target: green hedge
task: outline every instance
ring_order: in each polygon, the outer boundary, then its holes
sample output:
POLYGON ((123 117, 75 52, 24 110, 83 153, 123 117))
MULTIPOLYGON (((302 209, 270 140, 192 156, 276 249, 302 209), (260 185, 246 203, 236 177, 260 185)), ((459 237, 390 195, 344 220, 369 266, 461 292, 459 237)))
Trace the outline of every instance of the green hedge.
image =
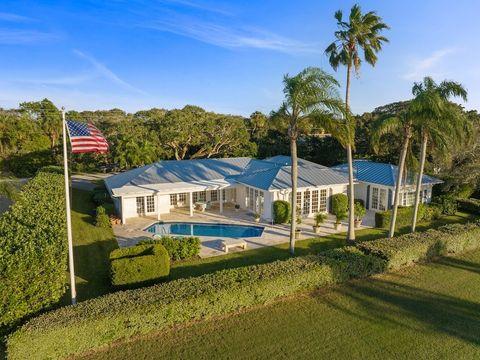
POLYGON ((64 176, 51 172, 39 171, 36 176, 25 185, 16 197, 16 201, 0 219, 0 327, 13 325, 24 317, 35 313, 57 302, 65 292, 65 273, 67 269, 67 250, 64 193, 64 176))
POLYGON ((168 276, 170 271, 170 260, 167 250, 160 244, 147 244, 124 248, 119 248, 112 251, 110 255, 112 286, 123 288, 142 286, 153 283, 168 276))
POLYGON ((103 228, 110 228, 111 226, 110 217, 107 215, 105 207, 101 206, 96 207, 95 216, 95 226, 103 228))
POLYGON ((409 265, 416 262, 430 259, 436 256, 471 250, 480 247, 480 223, 475 223, 466 225, 456 224, 443 226, 435 230, 431 229, 425 232, 417 233, 411 233, 389 239, 382 239, 365 242, 358 244, 359 249, 369 254, 380 257, 388 262, 388 267, 393 269, 409 265))
POLYGON ((291 258, 287 260, 220 271, 198 277, 178 280, 141 289, 118 292, 53 311, 32 320, 17 331, 8 339, 8 354, 10 359, 25 359, 61 358, 71 354, 80 353, 91 350, 119 339, 156 331, 171 325, 227 314, 253 305, 269 303, 281 297, 344 281, 357 276, 366 276, 373 271, 367 267, 369 263, 379 263, 371 255, 365 255, 354 248, 329 252, 322 256, 308 256, 291 258))
POLYGON ((349 208, 348 199, 347 195, 346 195, 342 193, 340 193, 332 195, 332 211, 331 209, 332 214, 336 215, 339 219, 345 218, 347 216, 348 208, 349 208))
POLYGON ((480 215, 480 200, 478 199, 471 198, 469 199, 464 199, 458 200, 458 208, 463 211, 474 214, 480 215))
POLYGON ((289 222, 291 214, 290 215, 291 210, 290 203, 287 201, 281 200, 278 200, 274 201, 273 206, 274 222, 278 224, 283 224, 289 222))
POLYGON ((436 197, 432 199, 432 203, 436 204, 441 210, 442 214, 447 215, 455 215, 457 211, 457 200, 454 196, 450 195, 442 195, 436 197))
MULTIPOLYGON (((397 212, 396 227, 408 226, 411 225, 413 214, 413 206, 408 207, 399 207, 397 212)), ((391 209, 383 212, 375 212, 375 226, 379 228, 383 228, 388 229, 390 226, 392 213, 391 209)), ((418 221, 426 221, 431 220, 431 212, 426 210, 429 205, 419 204, 418 215, 417 217, 418 221)))
POLYGON ((140 241, 139 244, 159 244, 163 245, 166 249, 169 255, 171 260, 181 260, 191 258, 199 255, 201 247, 201 242, 199 238, 191 236, 179 237, 163 236, 159 239, 148 239, 140 241))

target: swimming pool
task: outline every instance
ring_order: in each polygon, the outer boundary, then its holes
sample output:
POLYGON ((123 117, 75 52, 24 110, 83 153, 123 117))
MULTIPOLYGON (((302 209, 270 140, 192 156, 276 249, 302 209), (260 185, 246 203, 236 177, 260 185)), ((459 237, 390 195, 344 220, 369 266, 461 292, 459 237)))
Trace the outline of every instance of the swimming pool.
POLYGON ((173 222, 171 223, 156 223, 147 228, 146 231, 157 234, 162 235, 198 236, 218 237, 235 238, 259 237, 262 235, 264 228, 259 226, 238 225, 230 224, 197 223, 181 222, 173 222))

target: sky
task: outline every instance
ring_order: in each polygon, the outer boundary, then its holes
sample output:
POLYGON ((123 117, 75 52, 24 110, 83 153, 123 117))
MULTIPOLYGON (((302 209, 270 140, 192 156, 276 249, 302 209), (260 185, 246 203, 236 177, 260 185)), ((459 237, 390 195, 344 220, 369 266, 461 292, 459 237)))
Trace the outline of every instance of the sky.
MULTIPOLYGON (((347 15, 354 1, 263 0, 224 1, 202 0, 101 0, 51 1, 1 0, 0 5, 0 107, 7 108, 17 107, 20 102, 47 98, 69 110, 92 110, 118 108, 131 112, 154 107, 172 109, 191 104, 213 111, 247 116, 257 110, 267 113, 279 107, 283 98, 282 78, 286 74, 294 75, 308 66, 320 67, 340 80, 343 97, 346 72, 344 67, 332 70, 323 51, 332 42, 336 24, 333 13, 340 8, 347 15)), ((468 109, 480 109, 480 20, 480 0, 425 0, 381 1, 359 1, 363 11, 375 10, 392 29, 385 33, 390 40, 381 53, 375 67, 363 64, 359 77, 352 80, 351 107, 354 113, 368 112, 381 105, 410 98, 413 83, 428 75, 439 81, 446 79, 461 82, 469 92, 469 101, 464 105, 468 109)))

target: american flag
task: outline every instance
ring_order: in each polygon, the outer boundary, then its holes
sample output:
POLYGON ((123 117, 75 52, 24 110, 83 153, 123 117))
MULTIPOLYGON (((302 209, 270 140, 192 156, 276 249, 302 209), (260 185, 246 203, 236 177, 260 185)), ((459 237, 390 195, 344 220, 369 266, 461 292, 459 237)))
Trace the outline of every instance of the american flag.
POLYGON ((72 152, 76 153, 87 152, 98 152, 102 153, 108 151, 108 142, 98 129, 92 124, 87 123, 83 123, 75 121, 67 120, 66 122, 72 148, 72 152))

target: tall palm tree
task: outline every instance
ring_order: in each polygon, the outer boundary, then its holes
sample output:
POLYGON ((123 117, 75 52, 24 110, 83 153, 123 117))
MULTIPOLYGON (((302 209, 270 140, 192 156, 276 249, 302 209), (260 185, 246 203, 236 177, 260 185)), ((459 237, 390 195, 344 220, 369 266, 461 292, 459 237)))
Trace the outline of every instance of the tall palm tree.
POLYGON ((344 105, 339 98, 338 93, 339 84, 335 78, 318 68, 307 68, 295 76, 285 75, 283 80, 285 100, 278 111, 272 114, 272 117, 276 117, 286 121, 288 124, 288 133, 290 141, 291 159, 291 174, 292 194, 290 241, 289 249, 291 254, 294 254, 297 213, 296 205, 297 199, 297 180, 298 174, 297 151, 297 140, 302 133, 308 133, 322 118, 327 117, 334 113, 343 112, 344 105))
POLYGON ((389 233, 390 238, 394 236, 399 203, 400 203, 400 192, 405 172, 405 167, 407 156, 415 130, 415 123, 412 114, 409 110, 409 102, 397 103, 398 116, 384 116, 380 118, 374 123, 372 131, 372 143, 374 152, 377 153, 379 149, 380 141, 383 135, 390 134, 396 134, 401 133, 403 138, 401 150, 398 164, 397 175, 397 180, 395 186, 394 200, 391 218, 389 233))
POLYGON ((415 98, 412 102, 412 110, 416 117, 421 135, 420 163, 416 185, 415 201, 411 228, 412 232, 415 232, 419 206, 422 182, 428 144, 431 142, 438 147, 442 147, 447 148, 458 141, 461 137, 465 129, 465 119, 452 105, 449 100, 454 97, 458 97, 467 102, 467 92, 463 86, 459 83, 445 80, 438 84, 430 77, 425 77, 422 82, 413 84, 412 92, 415 98))
POLYGON ((388 42, 388 39, 380 34, 383 30, 390 29, 377 14, 373 11, 362 14, 360 6, 356 4, 351 9, 348 22, 344 21, 342 11, 338 10, 335 14, 335 18, 337 21, 338 30, 334 33, 336 40, 326 48, 325 52, 329 57, 329 63, 335 71, 341 65, 346 65, 347 69, 346 91, 345 100, 347 122, 349 123, 345 128, 348 132, 346 146, 348 166, 349 184, 349 221, 347 241, 351 242, 355 242, 354 219, 354 187, 353 168, 352 149, 354 145, 355 135, 355 120, 350 114, 349 104, 351 75, 353 68, 358 77, 361 65, 361 58, 360 49, 363 49, 363 57, 368 64, 375 66, 377 59, 377 54, 382 48, 383 43, 388 42))

